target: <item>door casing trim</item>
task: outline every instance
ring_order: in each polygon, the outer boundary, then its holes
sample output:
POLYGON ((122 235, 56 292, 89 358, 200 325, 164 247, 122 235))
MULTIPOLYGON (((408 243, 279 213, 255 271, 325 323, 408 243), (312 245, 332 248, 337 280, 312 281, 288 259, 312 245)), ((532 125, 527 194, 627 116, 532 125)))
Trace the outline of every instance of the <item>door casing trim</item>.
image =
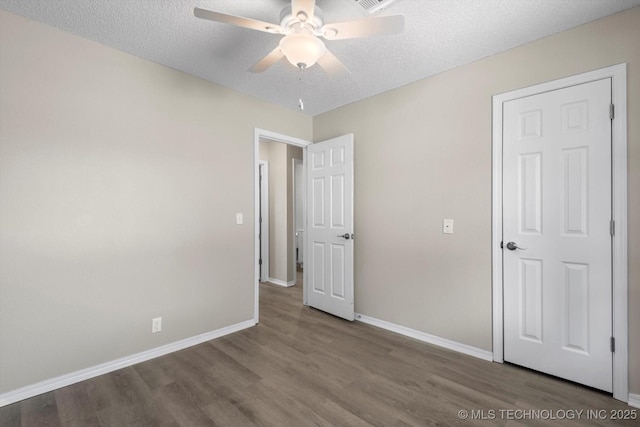
MULTIPOLYGON (((302 147, 303 149, 312 144, 312 142, 282 134, 258 128, 254 128, 254 160, 253 164, 254 174, 254 320, 256 324, 259 322, 259 268, 258 264, 259 260, 259 195, 259 144, 261 139, 302 147)), ((306 150, 303 150, 303 162, 306 155, 306 150)), ((304 285, 304 291, 306 294, 306 285, 304 285)))
POLYGON ((615 224, 612 249, 613 260, 612 265, 612 293, 613 335, 615 339, 615 351, 613 355, 613 397, 627 403, 629 398, 628 380, 628 264, 627 241, 628 237, 627 214, 627 88, 626 63, 612 66, 540 84, 492 96, 492 299, 493 331, 493 360, 500 363, 504 362, 503 341, 503 265, 501 243, 503 238, 502 231, 503 214, 502 193, 503 103, 512 100, 607 78, 612 78, 612 102, 615 107, 615 114, 612 126, 612 213, 615 224))

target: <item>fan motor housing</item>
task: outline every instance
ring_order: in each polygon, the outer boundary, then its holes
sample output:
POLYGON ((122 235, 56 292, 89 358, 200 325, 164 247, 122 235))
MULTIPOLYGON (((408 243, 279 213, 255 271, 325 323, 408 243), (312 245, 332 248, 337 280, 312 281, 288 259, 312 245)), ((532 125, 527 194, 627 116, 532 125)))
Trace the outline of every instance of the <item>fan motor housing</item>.
POLYGON ((314 9, 314 15, 312 19, 303 23, 295 16, 293 16, 292 7, 289 5, 282 10, 280 14, 281 27, 288 33, 301 27, 306 27, 313 31, 314 33, 319 34, 321 27, 324 25, 323 20, 324 16, 321 10, 316 5, 314 9))

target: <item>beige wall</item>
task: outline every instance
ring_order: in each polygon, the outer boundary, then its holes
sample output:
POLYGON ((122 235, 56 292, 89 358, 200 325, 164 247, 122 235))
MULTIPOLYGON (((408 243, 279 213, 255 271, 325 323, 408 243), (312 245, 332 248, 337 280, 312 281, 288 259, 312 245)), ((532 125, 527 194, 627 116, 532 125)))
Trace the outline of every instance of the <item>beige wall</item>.
POLYGON ((49 27, 0 10, 0 393, 253 318, 254 201, 253 176, 254 126, 310 140, 313 120, 304 116, 49 27), (163 332, 151 335, 151 317, 163 316, 163 332), (245 213, 244 225, 234 225, 236 212, 245 213))
POLYGON ((361 313, 491 351, 491 97, 496 94, 575 74, 624 62, 628 62, 629 308, 630 380, 631 392, 640 392, 640 121, 640 7, 630 10, 482 60, 324 114, 314 118, 314 142, 350 132, 355 133, 355 245, 355 310, 361 313), (442 218, 454 218, 454 235, 441 234, 442 218))
POLYGON ((269 180, 269 217, 270 223, 269 244, 270 278, 287 282, 287 198, 286 190, 287 186, 286 149, 286 145, 279 143, 269 143, 270 147, 269 180))

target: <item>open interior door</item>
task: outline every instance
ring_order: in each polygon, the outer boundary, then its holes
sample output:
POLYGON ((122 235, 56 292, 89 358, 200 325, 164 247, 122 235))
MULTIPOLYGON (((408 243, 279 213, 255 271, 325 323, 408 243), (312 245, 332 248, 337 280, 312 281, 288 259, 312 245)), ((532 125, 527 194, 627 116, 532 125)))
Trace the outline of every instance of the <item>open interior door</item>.
POLYGON ((329 140, 313 144, 307 147, 306 159, 307 211, 307 235, 305 241, 305 304, 348 320, 354 320, 354 282, 353 173, 353 133, 329 140))

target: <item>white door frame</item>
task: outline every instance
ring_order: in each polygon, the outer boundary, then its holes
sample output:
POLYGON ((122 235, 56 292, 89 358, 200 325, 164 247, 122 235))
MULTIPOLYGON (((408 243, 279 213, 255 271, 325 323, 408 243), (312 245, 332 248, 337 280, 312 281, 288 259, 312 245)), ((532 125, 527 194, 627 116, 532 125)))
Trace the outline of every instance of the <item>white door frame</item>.
POLYGON ((306 156, 306 150, 304 150, 312 142, 301 139, 258 128, 254 128, 254 133, 254 322, 259 323, 259 268, 258 264, 259 260, 259 241, 258 237, 259 233, 259 169, 259 144, 261 139, 303 147, 303 160, 306 156))
POLYGON ((615 117, 612 123, 612 213, 615 224, 615 233, 612 246, 613 258, 612 268, 613 304, 612 311, 615 342, 615 351, 613 355, 613 397, 624 402, 628 402, 628 300, 627 207, 627 104, 626 63, 613 66, 517 90, 493 96, 492 177, 492 273, 493 327, 493 360, 500 363, 504 362, 503 345, 503 265, 501 243, 503 239, 502 194, 503 141, 502 137, 503 123, 503 103, 520 98, 606 78, 612 78, 612 102, 615 108, 615 117))
POLYGON ((258 222, 261 216, 262 219, 262 228, 260 228, 260 224, 258 224, 258 233, 260 236, 260 229, 262 232, 259 240, 261 248, 259 248, 258 258, 260 259, 260 253, 262 260, 262 268, 258 267, 259 273, 259 279, 266 281, 269 277, 269 229, 270 225, 269 220, 269 162, 267 161, 259 160, 259 168, 261 165, 263 171, 261 183, 259 178, 259 188, 262 187, 261 191, 259 190, 259 197, 260 197, 258 222), (262 273, 260 278, 260 269, 262 273))

